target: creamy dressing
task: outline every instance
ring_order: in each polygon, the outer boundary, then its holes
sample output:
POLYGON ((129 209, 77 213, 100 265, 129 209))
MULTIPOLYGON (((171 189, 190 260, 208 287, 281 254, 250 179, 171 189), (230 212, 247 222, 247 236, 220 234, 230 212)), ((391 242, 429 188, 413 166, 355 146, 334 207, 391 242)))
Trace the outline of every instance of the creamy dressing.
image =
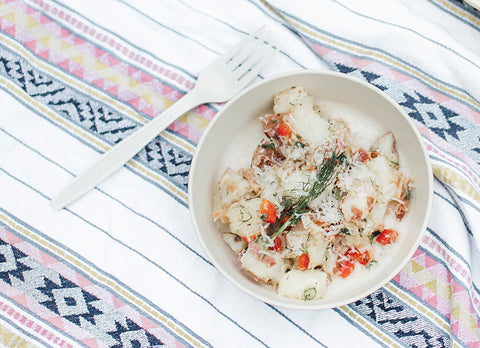
MULTIPOLYGON (((357 248, 361 253, 368 249, 373 255, 373 262, 366 267, 356 263, 354 271, 345 279, 335 275, 327 277, 327 273, 332 275, 336 263, 349 258, 344 255, 338 255, 325 245, 313 243, 309 248, 307 239, 300 233, 295 248, 278 253, 267 249, 275 244, 266 231, 270 225, 265 223, 265 214, 255 213, 247 202, 254 196, 253 190, 235 208, 225 207, 232 232, 240 236, 249 243, 246 249, 238 253, 243 268, 257 280, 270 283, 284 296, 307 300, 318 299, 325 294, 345 291, 345 287, 352 286, 380 272, 393 258, 406 233, 402 224, 389 209, 384 217, 381 209, 377 212, 385 228, 395 229, 399 234, 396 242, 389 245, 381 245, 375 242, 357 248), (300 270, 300 254, 314 251, 314 249, 332 258, 328 261, 316 260, 321 266, 321 270, 315 270, 315 279, 300 270), (285 277, 287 269, 294 269, 296 277, 285 277), (306 287, 304 294, 301 290, 304 283, 306 287), (248 228, 242 227, 248 219, 248 228), (292 283, 292 279, 303 283, 292 283), (324 280, 329 284, 320 284, 324 280), (269 262, 276 266, 268 266, 269 262), (245 218, 247 212, 249 219, 245 218)), ((292 145, 280 144, 279 150, 285 157, 285 161, 298 161, 308 155, 303 146, 315 146, 326 149, 331 148, 327 127, 327 120, 342 119, 347 123, 350 131, 350 141, 355 144, 355 149, 362 148, 368 150, 387 130, 369 116, 355 108, 339 102, 327 101, 317 101, 318 109, 310 110, 310 101, 303 105, 296 104, 309 99, 293 97, 290 89, 288 98, 275 97, 279 103, 281 112, 285 112, 284 121, 290 125, 299 142, 307 142, 300 147, 292 149, 292 145), (317 134, 311 131, 314 124, 323 129, 317 134), (317 121, 314 117, 319 109, 322 118, 317 121), (301 110, 301 114, 295 115, 294 110, 301 110), (305 136, 300 136, 303 130, 305 136)), ((373 186, 367 182, 359 186, 355 186, 355 180, 365 180, 373 173, 353 155, 351 163, 358 161, 359 169, 358 176, 349 179, 344 183, 349 187, 356 187, 362 194, 354 194, 344 205, 353 212, 343 215, 337 199, 333 195, 333 184, 318 197, 308 204, 316 213, 315 218, 319 221, 326 221, 330 226, 322 232, 327 238, 339 236, 343 217, 348 221, 356 218, 354 208, 360 208, 364 211, 360 218, 371 216, 365 210, 369 207, 368 195, 373 186)), ((281 196, 301 197, 307 195, 310 188, 310 183, 316 179, 316 172, 304 167, 293 170, 288 168, 276 169, 267 166, 267 170, 254 167, 256 184, 261 188, 256 197, 258 206, 259 196, 273 203, 278 209, 276 213, 280 219, 283 209, 281 196)), ((230 167, 235 171, 250 167, 253 154, 262 140, 265 145, 265 138, 257 123, 249 123, 248 133, 238 134, 232 142, 238 147, 226 150, 233 155, 226 160, 223 168, 230 167), (246 135, 250 136, 248 141, 235 139, 246 135), (256 133, 255 140, 250 139, 256 133)), ((403 153, 396 148, 403 175, 410 173, 410 168, 406 168, 403 153)), ((314 153, 310 160, 317 164, 324 160, 323 154, 314 153)), ((377 177, 387 185, 393 176, 377 177)), ((387 197, 390 202, 400 201, 393 192, 391 197, 387 197)), ((294 233, 290 232, 290 243, 294 243, 294 233)), ((236 186, 243 187, 244 182, 238 182, 236 186)), ((330 131, 330 136, 335 135, 337 131, 330 131)), ((322 227, 315 227, 317 231, 322 231, 322 227)), ((363 224, 359 219, 358 226, 363 224)), ((314 254, 312 261, 317 258, 314 254)), ((364 224, 366 228, 370 222, 364 224)))

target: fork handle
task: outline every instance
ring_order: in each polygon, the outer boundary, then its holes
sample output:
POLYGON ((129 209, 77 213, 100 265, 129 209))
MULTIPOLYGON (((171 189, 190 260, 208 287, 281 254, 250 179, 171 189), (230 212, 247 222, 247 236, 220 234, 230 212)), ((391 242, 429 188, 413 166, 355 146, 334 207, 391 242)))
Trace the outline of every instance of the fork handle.
POLYGON ((168 127, 172 122, 189 110, 205 102, 195 88, 159 115, 107 151, 85 171, 73 179, 56 197, 51 200, 51 205, 54 210, 59 210, 68 205, 86 193, 108 177, 132 158, 154 138, 162 131, 168 127))

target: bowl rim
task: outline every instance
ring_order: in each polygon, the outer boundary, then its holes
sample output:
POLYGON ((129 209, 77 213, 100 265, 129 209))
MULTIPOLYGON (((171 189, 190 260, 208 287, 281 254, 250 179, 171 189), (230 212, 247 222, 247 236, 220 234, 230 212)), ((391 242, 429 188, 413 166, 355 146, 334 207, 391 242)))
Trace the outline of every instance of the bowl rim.
POLYGON ((195 233, 204 251, 216 269, 228 280, 235 286, 251 296, 265 303, 290 309, 311 310, 330 309, 335 308, 352 303, 369 295, 375 292, 393 279, 409 261, 414 253, 418 248, 425 233, 431 212, 433 195, 433 172, 429 155, 425 144, 419 131, 412 120, 396 101, 384 92, 371 84, 356 77, 334 71, 330 71, 311 69, 304 70, 295 70, 271 76, 248 87, 227 102, 216 114, 206 127, 195 149, 190 168, 188 183, 188 204, 195 233), (192 189, 198 160, 198 156, 208 135, 217 122, 229 110, 231 105, 248 93, 257 88, 272 81, 300 75, 333 76, 337 78, 345 79, 369 89, 390 103, 405 119, 418 140, 427 169, 428 191, 429 192, 427 202, 426 213, 423 219, 421 230, 403 259, 384 279, 376 285, 358 294, 353 297, 327 304, 323 303, 303 301, 293 302, 286 303, 273 298, 269 298, 259 294, 234 280, 230 275, 222 266, 210 251, 203 237, 195 214, 196 210, 193 204, 194 196, 192 189))

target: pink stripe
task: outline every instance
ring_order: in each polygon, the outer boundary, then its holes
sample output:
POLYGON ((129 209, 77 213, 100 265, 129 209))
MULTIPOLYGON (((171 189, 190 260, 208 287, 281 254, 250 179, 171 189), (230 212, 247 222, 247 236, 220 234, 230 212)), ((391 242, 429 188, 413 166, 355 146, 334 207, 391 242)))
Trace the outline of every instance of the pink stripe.
MULTIPOLYGON (((350 62, 353 67, 367 71, 384 75, 386 71, 390 72, 400 84, 406 85, 414 83, 416 85, 408 87, 416 90, 420 90, 443 106, 469 119, 476 124, 480 124, 480 114, 467 104, 463 104, 451 98, 447 95, 429 87, 420 80, 416 80, 400 71, 395 70, 376 62, 370 61, 369 65, 366 59, 354 59, 337 51, 329 50, 315 43, 310 42, 313 48, 320 56, 325 57, 334 53, 336 61, 340 61, 348 65, 350 62)), ((421 132, 438 144, 442 144, 442 148, 458 157, 480 172, 480 166, 475 162, 466 156, 460 151, 449 143, 429 130, 427 133, 421 132)), ((465 170, 480 188, 480 181, 464 163, 456 163, 465 170)), ((419 126, 417 121, 417 127, 419 126)))
MULTIPOLYGON (((80 274, 74 269, 69 267, 66 263, 56 260, 53 256, 49 255, 37 248, 33 245, 21 239, 4 228, 0 228, 0 239, 1 239, 28 255, 46 267, 56 272, 91 294, 110 305, 134 322, 140 327, 150 332, 162 341, 166 339, 171 340, 177 340, 175 338, 156 323, 142 315, 132 306, 123 302, 112 293, 97 285, 80 274)), ((0 281, 0 291, 27 308, 31 302, 26 300, 26 296, 18 290, 13 288, 0 281)), ((62 318, 52 314, 53 325, 57 326, 59 318, 63 320, 62 318)), ((32 306, 28 310, 35 310, 32 306)), ((42 310, 39 305, 38 310, 42 310)))
MULTIPOLYGON (((163 111, 149 104, 127 87, 112 83, 92 70, 75 62, 58 52, 52 50, 36 40, 23 28, 1 17, 0 24, 3 30, 13 36, 40 57, 56 65, 82 79, 97 86, 117 98, 131 105, 139 111, 151 117, 155 117, 163 111), (137 105, 136 98, 141 98, 137 105)), ((93 56, 106 65, 120 74, 125 75, 144 85, 151 90, 153 94, 161 95, 174 102, 184 95, 169 86, 162 83, 147 73, 120 61, 107 52, 75 35, 35 10, 20 1, 16 0, 11 3, 16 9, 36 20, 52 35, 76 47, 84 53, 93 56)), ((129 57, 145 67, 152 67, 164 76, 185 86, 189 89, 193 88, 194 83, 183 76, 155 64, 147 58, 131 51, 110 37, 101 35, 100 39, 108 44, 112 49, 117 51, 125 57, 129 57)), ((198 143, 200 131, 186 124, 181 135, 185 136, 193 141, 198 143)), ((67 16, 56 8, 40 0, 33 1, 46 11, 53 15, 54 8, 59 17, 61 13, 67 21, 67 16)), ((78 26, 81 30, 85 29, 87 34, 91 32, 90 27, 72 16, 68 16, 68 23, 78 26)), ((200 116, 210 121, 213 111, 208 107, 194 109, 200 116)), ((94 33, 96 38, 99 33, 94 33)))
POLYGON ((448 319, 450 320, 452 333, 463 341, 469 343, 477 342, 478 338, 465 326, 465 322, 460 322, 450 314, 452 309, 450 299, 443 298, 425 286, 424 284, 439 279, 450 285, 452 293, 451 296, 463 306, 469 313, 472 317, 477 328, 479 324, 478 318, 472 306, 471 298, 466 290, 452 278, 448 270, 440 263, 430 257, 418 248, 411 259, 424 267, 426 271, 432 274, 432 279, 425 279, 420 282, 409 274, 403 270, 395 276, 394 280, 405 288, 418 296, 426 303, 437 310, 448 319))
POLYGON ((386 71, 390 72, 391 74, 399 84, 409 86, 407 87, 421 92, 441 105, 448 103, 448 108, 456 112, 469 119, 475 123, 480 124, 480 113, 468 106, 450 97, 444 93, 431 88, 420 79, 416 79, 404 73, 400 70, 393 69, 381 63, 370 60, 363 57, 359 58, 352 57, 337 51, 326 49, 318 44, 310 41, 311 44, 314 49, 320 56, 325 57, 331 54, 335 54, 336 60, 340 60, 343 64, 352 66, 358 69, 365 71, 376 73, 384 76, 386 71))
POLYGON ((455 258, 451 256, 450 252, 444 248, 441 244, 437 243, 431 236, 425 235, 423 239, 423 244, 433 250, 437 252, 442 256, 443 260, 453 268, 463 277, 466 284, 468 284, 468 289, 472 297, 473 305, 476 307, 477 311, 480 311, 480 300, 477 295, 475 290, 473 288, 470 272, 457 262, 455 258))
MULTIPOLYGON (((52 17, 56 17, 75 26, 85 34, 91 37, 91 38, 105 42, 114 50, 115 50, 125 57, 134 58, 136 62, 147 67, 155 66, 153 70, 158 72, 169 78, 174 80, 182 84, 189 89, 193 87, 194 83, 192 80, 188 80, 185 76, 173 76, 166 74, 164 69, 155 64, 147 57, 142 56, 132 51, 121 43, 116 41, 115 38, 109 37, 108 34, 98 33, 94 28, 90 28, 88 24, 86 24, 79 18, 72 17, 72 15, 66 15, 63 11, 58 9, 54 4, 50 5, 40 0, 33 0, 33 3, 40 6, 46 13, 50 13, 52 17)), ((109 55, 113 60, 115 58, 109 55)))
MULTIPOLYGON (((463 170, 468 176, 470 178, 480 187, 480 181, 477 173, 473 172, 470 167, 466 166, 464 162, 458 161, 451 157, 453 155, 447 151, 451 156, 447 157, 444 153, 440 151, 432 144, 425 143, 427 150, 431 152, 440 157, 454 166, 459 168, 463 170)), ((461 153, 460 159, 465 159, 465 161, 472 162, 471 160, 467 158, 461 153)), ((438 145, 438 141, 442 141, 439 138, 434 144, 438 145)))
POLYGON ((22 326, 27 328, 27 332, 32 330, 39 333, 49 341, 53 343, 62 347, 74 347, 67 343, 62 339, 55 335, 47 329, 44 328, 41 324, 33 322, 23 315, 8 305, 4 303, 0 300, 0 310, 9 316, 11 320, 16 322, 22 326), (61 340, 60 344, 56 343, 61 340), (24 324, 28 321, 28 325, 24 324))

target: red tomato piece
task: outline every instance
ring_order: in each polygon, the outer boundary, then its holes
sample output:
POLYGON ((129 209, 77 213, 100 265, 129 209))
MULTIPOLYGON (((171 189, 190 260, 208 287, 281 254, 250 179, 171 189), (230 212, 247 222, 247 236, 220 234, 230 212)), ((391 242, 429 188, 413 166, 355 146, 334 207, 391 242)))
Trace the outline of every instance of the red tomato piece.
POLYGON ((346 260, 339 263, 337 271, 342 278, 347 278, 353 271, 355 267, 355 262, 352 260, 346 260))
POLYGON ((287 123, 283 123, 279 125, 277 129, 277 134, 280 136, 288 138, 291 136, 291 131, 290 127, 287 123))
POLYGON ((252 236, 243 236, 241 237, 242 239, 245 243, 249 243, 250 241, 254 240, 256 236, 254 235, 250 235, 252 236))
POLYGON ((376 241, 381 244, 384 245, 390 244, 396 241, 398 236, 398 232, 392 229, 385 229, 380 233, 381 234, 377 236, 376 241))
POLYGON ((362 253, 356 248, 349 248, 345 254, 345 256, 346 256, 362 265, 366 265, 371 259, 370 254, 368 250, 362 253))
POLYGON ((272 224, 276 222, 277 216, 277 211, 276 207, 273 203, 266 199, 262 199, 261 206, 260 210, 261 214, 265 216, 265 222, 270 223, 272 224))
POLYGON ((285 236, 281 235, 277 237, 276 237, 274 241, 274 246, 273 246, 268 249, 273 250, 279 252, 283 251, 285 242, 284 241, 284 237, 285 236))
POLYGON ((300 270, 304 270, 308 269, 308 266, 310 261, 309 257, 307 253, 304 253, 300 255, 298 259, 298 267, 300 270))

